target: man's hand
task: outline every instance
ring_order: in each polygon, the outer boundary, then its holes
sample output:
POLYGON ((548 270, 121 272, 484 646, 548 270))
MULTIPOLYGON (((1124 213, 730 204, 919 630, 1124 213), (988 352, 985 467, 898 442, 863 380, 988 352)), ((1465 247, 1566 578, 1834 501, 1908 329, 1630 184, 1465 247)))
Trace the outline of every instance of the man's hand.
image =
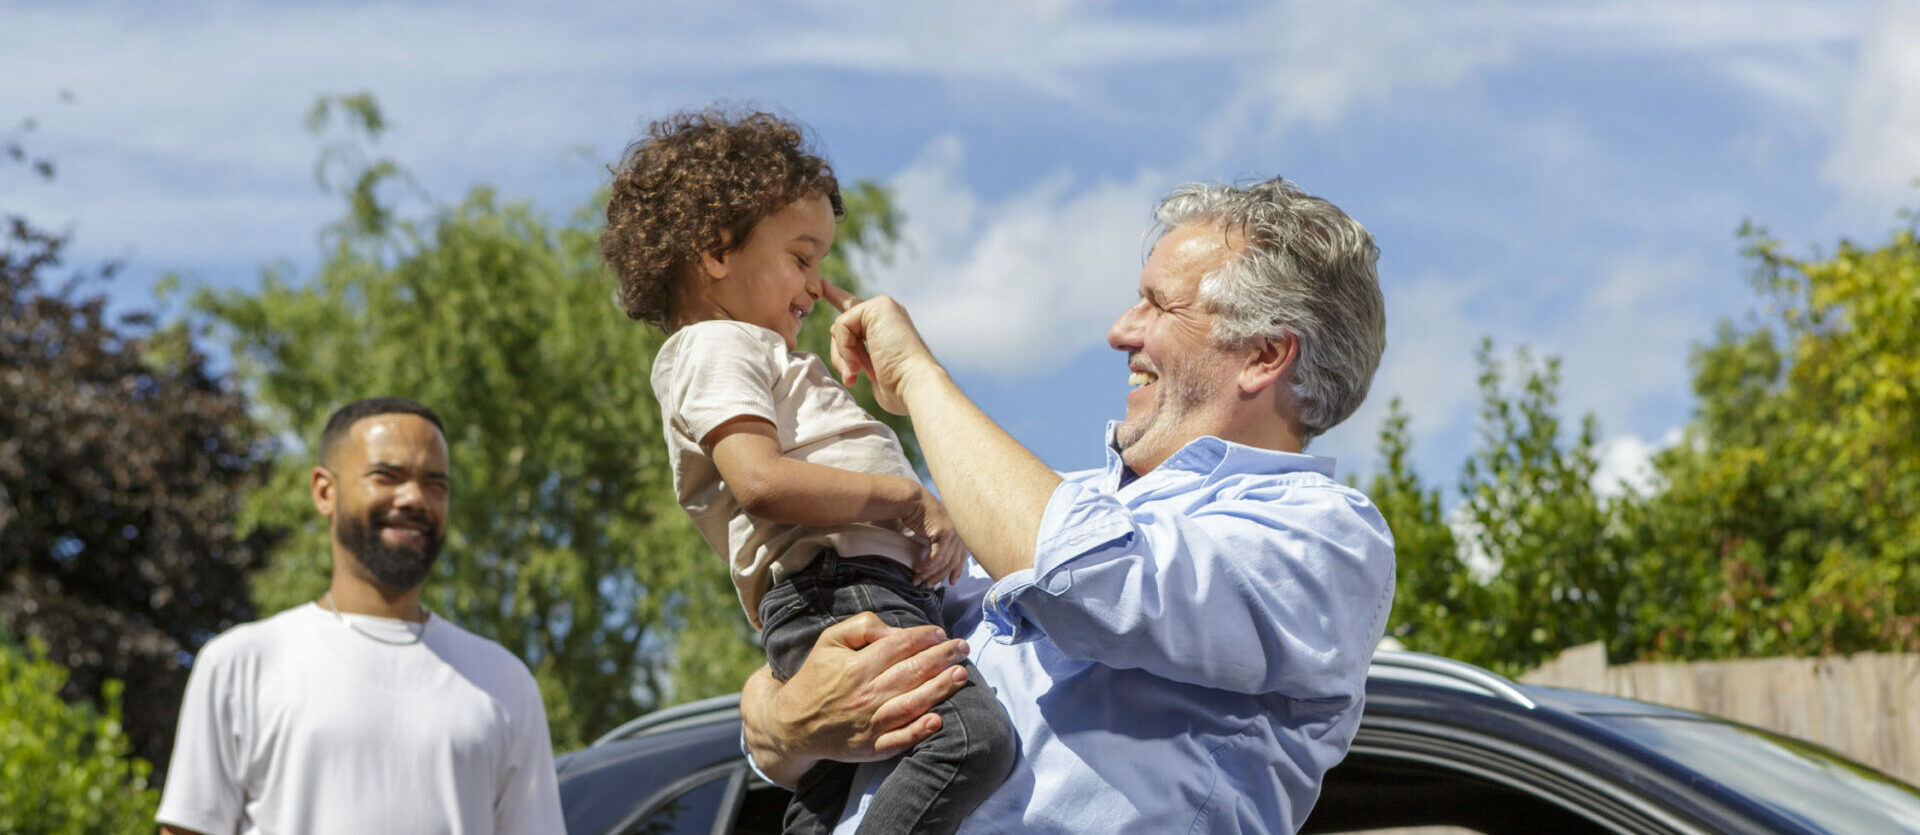
POLYGON ((996 580, 1032 566, 1041 518, 1061 478, 999 427, 965 395, 927 349, 904 309, 886 296, 862 301, 842 289, 828 284, 824 297, 841 312, 832 326, 832 361, 844 381, 852 384, 863 370, 872 377, 879 405, 897 414, 910 414, 930 474, 940 490, 943 503, 976 561, 996 580))
POLYGON ((914 581, 921 585, 930 586, 943 581, 950 583, 959 580, 965 563, 966 548, 944 506, 934 493, 922 486, 917 510, 901 520, 907 527, 926 539, 929 547, 915 568, 914 581))
POLYGON ((904 308, 885 295, 864 301, 828 282, 824 288, 824 298, 840 312, 832 327, 831 361, 845 384, 852 385, 864 371, 873 382, 876 399, 882 407, 895 414, 908 414, 907 405, 902 395, 904 386, 917 375, 940 366, 924 343, 904 308))
POLYGON ((825 630, 800 670, 784 684, 773 679, 764 667, 752 676, 743 689, 741 707, 746 742, 759 768, 775 781, 790 786, 814 764, 822 760, 853 762, 887 759, 935 733, 940 728, 939 716, 927 712, 966 683, 966 668, 957 666, 967 656, 965 641, 945 639, 939 627, 923 626, 907 629, 891 628, 870 612, 854 616, 825 630))

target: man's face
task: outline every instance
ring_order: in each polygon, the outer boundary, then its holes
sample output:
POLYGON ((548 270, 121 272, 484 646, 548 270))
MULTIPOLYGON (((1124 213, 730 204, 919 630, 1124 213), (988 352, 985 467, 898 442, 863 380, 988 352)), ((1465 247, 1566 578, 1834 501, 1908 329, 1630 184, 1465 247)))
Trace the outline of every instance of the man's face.
POLYGON ((1195 437, 1221 433, 1220 425, 1235 389, 1235 373, 1240 365, 1234 357, 1217 348, 1210 337, 1214 317, 1197 298, 1202 277, 1225 264, 1233 253, 1218 230, 1202 225, 1187 225, 1170 230, 1156 245, 1140 276, 1140 300, 1125 311, 1109 330, 1109 345, 1127 354, 1132 388, 1128 395, 1126 415, 1115 436, 1124 461, 1135 473, 1147 473, 1195 437))
POLYGON ((796 201, 762 219, 750 232, 744 245, 723 254, 702 259, 709 277, 709 300, 734 320, 760 325, 780 334, 789 349, 793 348, 803 320, 823 293, 819 268, 834 239, 835 221, 828 197, 816 193, 796 201))
POLYGON ((368 417, 353 425, 327 465, 336 482, 331 517, 334 540, 357 559, 383 588, 396 593, 417 587, 424 581, 442 546, 449 505, 448 451, 444 439, 431 422, 410 413, 368 417))

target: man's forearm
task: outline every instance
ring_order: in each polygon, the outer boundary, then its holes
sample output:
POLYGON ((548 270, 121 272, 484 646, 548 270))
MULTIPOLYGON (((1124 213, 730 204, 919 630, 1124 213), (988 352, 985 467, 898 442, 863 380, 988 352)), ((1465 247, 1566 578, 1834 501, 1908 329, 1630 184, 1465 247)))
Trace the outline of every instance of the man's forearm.
POLYGON ((966 396, 938 363, 928 362, 901 381, 900 394, 907 407, 931 475, 956 526, 976 560, 995 580, 1033 565, 1036 540, 1046 505, 1061 480, 1048 466, 999 427, 966 396))
POLYGON ((772 735, 773 725, 769 720, 766 712, 771 704, 774 691, 781 684, 771 676, 768 668, 763 666, 752 675, 743 686, 741 698, 741 711, 743 722, 743 738, 754 763, 764 776, 778 784, 790 787, 796 785, 800 777, 819 760, 790 755, 783 742, 772 735))

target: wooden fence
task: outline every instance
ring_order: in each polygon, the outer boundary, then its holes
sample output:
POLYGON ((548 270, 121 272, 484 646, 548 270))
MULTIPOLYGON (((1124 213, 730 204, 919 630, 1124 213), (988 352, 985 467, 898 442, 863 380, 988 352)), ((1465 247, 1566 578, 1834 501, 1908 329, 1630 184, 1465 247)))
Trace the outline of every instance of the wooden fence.
POLYGON ((1607 693, 1708 713, 1821 744, 1916 785, 1920 783, 1920 655, 1870 654, 1824 658, 1782 658, 1697 662, 1646 662, 1609 667, 1601 643, 1573 648, 1521 677, 1522 682, 1607 693))

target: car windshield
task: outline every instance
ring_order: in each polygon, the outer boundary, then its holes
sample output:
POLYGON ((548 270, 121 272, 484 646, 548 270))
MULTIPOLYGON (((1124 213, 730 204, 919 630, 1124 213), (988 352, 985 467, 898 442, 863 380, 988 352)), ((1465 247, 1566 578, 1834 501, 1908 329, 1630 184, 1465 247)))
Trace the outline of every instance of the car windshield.
POLYGON ((1827 831, 1839 833, 1901 831, 1920 832, 1920 790, 1809 743, 1742 726, 1710 720, 1622 715, 1589 715, 1592 719, 1619 731, 1666 756, 1761 803, 1827 831))

